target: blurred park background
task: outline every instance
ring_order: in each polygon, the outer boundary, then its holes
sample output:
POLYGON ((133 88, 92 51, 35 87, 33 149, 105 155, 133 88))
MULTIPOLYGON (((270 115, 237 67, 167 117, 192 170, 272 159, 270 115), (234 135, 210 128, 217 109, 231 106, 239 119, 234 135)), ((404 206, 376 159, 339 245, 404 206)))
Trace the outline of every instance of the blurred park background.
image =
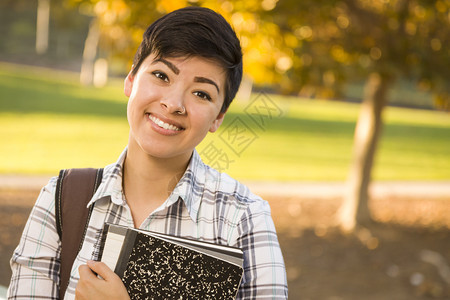
POLYGON ((230 1, 119 0, 3 0, 0 4, 0 161, 1 248, 0 284, 6 286, 9 280, 8 262, 41 185, 63 168, 82 167, 100 167, 115 161, 127 142, 126 100, 122 85, 144 30, 152 21, 170 11, 188 5, 207 6, 219 12, 232 24, 241 40, 244 53, 244 81, 221 129, 199 145, 198 150, 206 163, 250 185, 270 202, 287 266, 291 299, 450 299, 450 116, 450 1, 392 0, 264 0, 230 1))

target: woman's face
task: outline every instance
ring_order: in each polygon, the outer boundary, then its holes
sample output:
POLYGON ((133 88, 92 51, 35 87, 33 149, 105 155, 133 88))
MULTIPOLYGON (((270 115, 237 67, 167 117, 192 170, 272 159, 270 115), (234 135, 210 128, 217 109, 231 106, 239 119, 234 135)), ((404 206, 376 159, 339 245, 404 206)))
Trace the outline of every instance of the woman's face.
POLYGON ((225 114, 220 112, 224 100, 226 73, 222 67, 213 61, 198 57, 180 58, 166 58, 156 59, 154 55, 150 55, 143 62, 135 75, 129 74, 125 80, 125 95, 129 98, 127 116, 130 127, 129 147, 136 146, 148 155, 160 158, 174 158, 180 156, 190 157, 194 148, 201 142, 208 132, 215 132, 222 122, 225 114))

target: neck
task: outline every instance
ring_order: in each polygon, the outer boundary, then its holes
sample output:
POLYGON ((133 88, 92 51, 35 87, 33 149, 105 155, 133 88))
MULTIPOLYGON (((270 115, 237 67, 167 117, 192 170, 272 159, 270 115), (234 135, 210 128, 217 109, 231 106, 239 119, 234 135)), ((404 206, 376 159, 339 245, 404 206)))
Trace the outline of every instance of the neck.
POLYGON ((163 203, 173 190, 187 168, 191 154, 182 155, 172 158, 160 158, 151 156, 145 153, 137 145, 129 143, 127 154, 124 165, 124 177, 123 185, 126 197, 128 202, 143 202, 150 201, 163 203))

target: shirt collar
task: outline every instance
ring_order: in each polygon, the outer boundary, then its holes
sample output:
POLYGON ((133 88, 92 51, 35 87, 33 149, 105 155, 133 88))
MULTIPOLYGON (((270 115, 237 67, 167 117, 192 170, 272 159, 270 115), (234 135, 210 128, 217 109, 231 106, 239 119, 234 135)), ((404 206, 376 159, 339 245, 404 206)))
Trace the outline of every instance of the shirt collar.
MULTIPOLYGON (((168 198, 165 203, 165 206, 169 206, 175 203, 179 198, 183 201, 192 220, 196 222, 203 192, 205 185, 206 171, 206 167, 202 161, 198 152, 194 149, 191 159, 185 172, 168 198)), ((110 198, 113 203, 119 205, 125 205, 125 199, 123 193, 122 186, 123 166, 127 152, 127 148, 125 148, 116 163, 106 166, 103 175, 102 182, 94 195, 88 205, 89 206, 101 199, 110 198)))
POLYGON ((185 205, 192 220, 196 222, 205 184, 206 169, 197 151, 194 149, 191 159, 187 168, 185 172, 173 191, 169 197, 170 200, 175 202, 179 197, 183 200, 185 205))
POLYGON ((127 151, 126 147, 119 157, 116 163, 106 166, 104 169, 102 181, 101 183, 88 205, 89 206, 97 201, 106 197, 110 197, 111 201, 115 204, 120 205, 125 205, 125 199, 123 194, 122 187, 123 165, 126 157, 127 151))

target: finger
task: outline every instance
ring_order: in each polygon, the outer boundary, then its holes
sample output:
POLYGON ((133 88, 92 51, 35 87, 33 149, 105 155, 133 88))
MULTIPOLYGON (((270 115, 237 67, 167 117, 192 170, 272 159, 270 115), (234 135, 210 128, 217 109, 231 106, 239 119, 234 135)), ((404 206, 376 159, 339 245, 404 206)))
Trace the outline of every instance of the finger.
POLYGON ((79 272, 80 278, 90 280, 96 278, 95 274, 92 271, 87 265, 81 265, 78 270, 79 272))
POLYGON ((87 266, 94 272, 98 274, 100 276, 105 280, 107 281, 112 279, 117 276, 105 263, 96 261, 91 261, 91 260, 87 262, 87 266))

